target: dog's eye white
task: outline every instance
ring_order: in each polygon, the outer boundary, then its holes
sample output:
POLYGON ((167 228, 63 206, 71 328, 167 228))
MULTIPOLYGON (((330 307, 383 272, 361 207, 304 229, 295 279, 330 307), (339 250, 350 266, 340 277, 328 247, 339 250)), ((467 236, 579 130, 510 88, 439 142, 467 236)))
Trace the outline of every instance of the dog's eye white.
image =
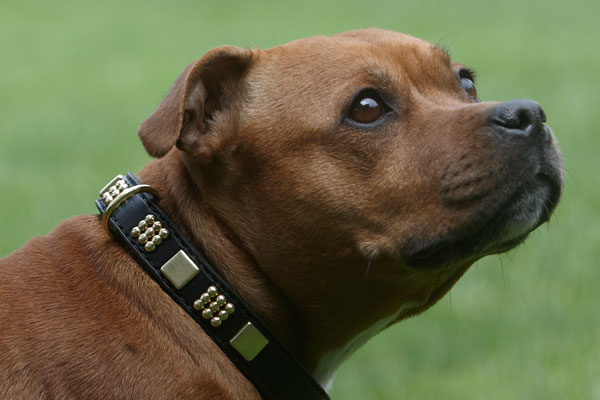
POLYGON ((353 103, 348 114, 349 118, 356 122, 364 124, 372 123, 376 121, 384 115, 385 109, 382 101, 375 96, 371 95, 366 95, 362 96, 359 96, 353 103))
POLYGON ((472 99, 479 102, 477 91, 475 84, 474 73, 469 69, 462 69, 459 73, 459 78, 461 86, 472 99))
POLYGON ((467 78, 461 78, 460 81, 462 88, 466 91, 469 96, 475 100, 478 100, 477 91, 474 83, 471 79, 467 78))

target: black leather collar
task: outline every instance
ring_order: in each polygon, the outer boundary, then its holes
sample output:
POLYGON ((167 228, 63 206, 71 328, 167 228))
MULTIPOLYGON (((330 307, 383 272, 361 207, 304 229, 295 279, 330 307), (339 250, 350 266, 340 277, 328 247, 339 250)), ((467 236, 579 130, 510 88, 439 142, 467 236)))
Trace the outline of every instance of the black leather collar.
POLYGON ((137 177, 129 173, 125 177, 117 176, 100 192, 100 198, 96 202, 106 227, 128 247, 143 268, 179 306, 183 308, 211 338, 255 387, 264 399, 291 400, 328 400, 328 396, 318 383, 307 373, 296 359, 282 346, 268 327, 211 266, 204 256, 187 240, 175 225, 158 206, 155 200, 155 193, 148 185, 141 185, 137 177))

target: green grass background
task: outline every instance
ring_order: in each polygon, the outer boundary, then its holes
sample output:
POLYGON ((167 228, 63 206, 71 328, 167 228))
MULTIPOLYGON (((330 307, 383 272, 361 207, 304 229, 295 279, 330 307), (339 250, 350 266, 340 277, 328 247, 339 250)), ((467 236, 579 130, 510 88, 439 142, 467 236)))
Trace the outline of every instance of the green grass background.
POLYGON ((338 372, 332 392, 333 399, 600 399, 600 198, 599 171, 600 80, 599 31, 600 3, 596 0, 531 2, 522 0, 485 1, 473 0, 443 1, 236 1, 154 1, 11 0, 0 4, 0 256, 7 254, 35 235, 44 234, 63 219, 78 213, 95 213, 93 202, 103 182, 122 171, 136 171, 149 160, 136 136, 137 125, 152 111, 183 67, 210 48, 224 44, 266 48, 301 37, 373 26, 402 31, 449 47, 455 59, 478 70, 480 98, 487 100, 534 98, 542 104, 562 147, 567 168, 565 195, 552 222, 535 232, 525 245, 507 255, 490 257, 476 264, 441 302, 424 314, 389 329, 356 353, 338 372))

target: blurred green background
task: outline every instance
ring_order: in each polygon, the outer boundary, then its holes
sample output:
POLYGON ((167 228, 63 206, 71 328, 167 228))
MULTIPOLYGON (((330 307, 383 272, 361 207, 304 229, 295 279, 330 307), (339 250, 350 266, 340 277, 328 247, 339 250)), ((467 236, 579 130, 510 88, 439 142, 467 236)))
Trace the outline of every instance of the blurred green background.
POLYGON ((449 47, 455 59, 478 70, 478 90, 482 100, 535 99, 542 104, 563 149, 567 169, 565 194, 553 221, 533 234, 526 244, 506 255, 490 257, 476 264, 444 299, 428 312, 385 331, 354 355, 338 372, 331 394, 334 399, 600 399, 600 226, 599 143, 600 70, 599 33, 600 2, 596 1, 421 1, 233 1, 109 1, 97 2, 68 0, 36 1, 4 1, 0 7, 0 207, 1 232, 0 257, 7 254, 35 235, 46 233, 61 220, 79 213, 93 213, 98 188, 118 172, 136 171, 149 160, 136 136, 137 126, 155 107, 186 64, 212 47, 224 44, 266 48, 301 37, 373 26, 406 32, 449 47))

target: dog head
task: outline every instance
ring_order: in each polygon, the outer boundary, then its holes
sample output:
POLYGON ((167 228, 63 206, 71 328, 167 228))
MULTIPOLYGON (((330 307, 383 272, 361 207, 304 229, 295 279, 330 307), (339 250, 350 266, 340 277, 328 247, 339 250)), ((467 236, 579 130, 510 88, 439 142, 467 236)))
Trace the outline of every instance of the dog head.
POLYGON ((474 261, 486 255, 506 251, 520 243, 533 230, 548 219, 557 203, 562 187, 561 157, 540 105, 527 99, 503 103, 479 102, 471 69, 452 61, 445 50, 415 38, 393 32, 371 29, 296 41, 270 50, 250 50, 233 47, 216 48, 185 69, 156 111, 141 125, 139 134, 147 151, 156 158, 168 154, 185 170, 197 196, 187 207, 205 207, 226 226, 239 247, 249 254, 264 275, 290 303, 300 321, 307 355, 306 363, 321 371, 315 374, 326 377, 328 369, 374 333, 399 320, 422 311, 439 299, 474 261))

